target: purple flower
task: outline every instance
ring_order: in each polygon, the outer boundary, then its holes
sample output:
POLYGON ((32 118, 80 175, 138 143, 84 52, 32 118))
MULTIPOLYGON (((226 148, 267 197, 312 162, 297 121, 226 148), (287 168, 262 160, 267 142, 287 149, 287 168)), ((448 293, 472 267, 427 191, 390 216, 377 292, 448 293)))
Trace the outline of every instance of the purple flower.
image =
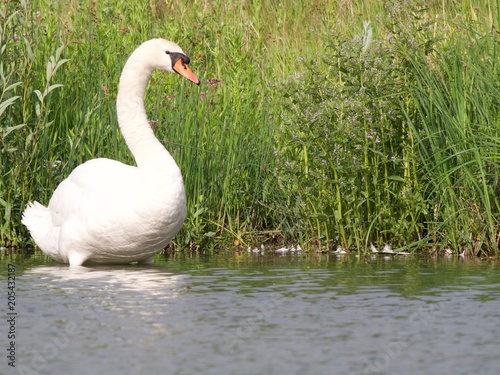
POLYGON ((213 87, 220 85, 222 85, 222 80, 221 80, 214 78, 209 78, 211 79, 207 79, 206 82, 207 83, 211 85, 213 87))

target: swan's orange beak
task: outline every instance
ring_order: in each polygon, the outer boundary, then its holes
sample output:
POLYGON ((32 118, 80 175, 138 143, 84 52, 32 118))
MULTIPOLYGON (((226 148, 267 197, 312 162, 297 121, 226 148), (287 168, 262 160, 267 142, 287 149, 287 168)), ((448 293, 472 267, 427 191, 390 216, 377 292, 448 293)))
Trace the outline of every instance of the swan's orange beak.
POLYGON ((178 59, 174 66, 173 65, 173 70, 185 78, 194 83, 198 85, 201 84, 199 80, 196 76, 191 70, 187 64, 182 61, 182 59, 178 59))

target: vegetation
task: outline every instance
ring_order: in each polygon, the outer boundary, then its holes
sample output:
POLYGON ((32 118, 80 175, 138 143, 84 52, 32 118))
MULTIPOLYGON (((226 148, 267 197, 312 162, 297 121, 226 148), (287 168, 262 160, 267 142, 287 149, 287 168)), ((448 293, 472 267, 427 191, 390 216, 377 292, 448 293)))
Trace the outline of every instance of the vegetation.
POLYGON ((78 163, 99 156, 134 163, 116 127, 115 103, 117 82, 126 58, 140 42, 159 35, 177 42, 192 59, 192 69, 203 81, 199 88, 168 74, 155 73, 147 91, 146 106, 156 133, 172 153, 183 171, 188 199, 188 219, 174 243, 177 249, 234 245, 241 247, 275 239, 329 249, 338 246, 355 251, 368 251, 370 244, 415 250, 432 248, 498 254, 500 209, 500 140, 499 5, 492 0, 462 1, 349 0, 337 3, 326 0, 270 0, 213 2, 202 0, 183 2, 145 1, 136 2, 98 1, 3 1, 0 35, 0 229, 0 246, 25 246, 31 239, 19 221, 22 211, 30 199, 47 203, 54 188, 78 163))

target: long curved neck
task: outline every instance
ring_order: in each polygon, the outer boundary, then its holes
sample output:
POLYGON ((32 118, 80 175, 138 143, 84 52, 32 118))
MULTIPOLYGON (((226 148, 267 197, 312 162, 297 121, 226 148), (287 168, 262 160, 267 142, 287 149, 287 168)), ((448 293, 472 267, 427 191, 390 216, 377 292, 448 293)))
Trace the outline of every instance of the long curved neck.
POLYGON ((133 155, 137 164, 140 169, 159 169, 173 171, 177 171, 178 168, 170 154, 158 140, 155 136, 148 121, 144 105, 144 100, 145 90, 153 69, 144 64, 139 53, 133 53, 126 63, 121 75, 119 85, 117 99, 117 112, 118 122, 126 143, 133 155))

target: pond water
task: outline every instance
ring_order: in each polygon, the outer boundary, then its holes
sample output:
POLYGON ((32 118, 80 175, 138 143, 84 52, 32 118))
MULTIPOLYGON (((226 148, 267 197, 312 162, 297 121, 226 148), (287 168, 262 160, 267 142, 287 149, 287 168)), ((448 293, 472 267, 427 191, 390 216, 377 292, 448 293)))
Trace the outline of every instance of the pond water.
POLYGON ((126 266, 75 268, 59 265, 39 255, 0 256, 0 277, 3 293, 0 344, 3 354, 0 359, 1 374, 254 374, 496 374, 500 373, 500 275, 498 262, 490 260, 465 260, 459 257, 436 259, 415 257, 293 256, 252 256, 246 255, 179 256, 156 259, 154 266, 126 266), (8 264, 15 265, 15 368, 9 366, 9 323, 7 291, 8 264))

